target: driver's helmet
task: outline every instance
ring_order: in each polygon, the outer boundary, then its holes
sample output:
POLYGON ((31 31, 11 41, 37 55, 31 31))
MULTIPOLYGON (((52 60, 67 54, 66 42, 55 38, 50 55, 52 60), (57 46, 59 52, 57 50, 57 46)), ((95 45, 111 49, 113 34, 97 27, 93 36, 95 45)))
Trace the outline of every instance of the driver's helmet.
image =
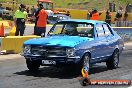
POLYGON ((77 24, 67 24, 66 28, 68 32, 69 31, 72 32, 72 31, 76 31, 76 30, 78 26, 77 24))

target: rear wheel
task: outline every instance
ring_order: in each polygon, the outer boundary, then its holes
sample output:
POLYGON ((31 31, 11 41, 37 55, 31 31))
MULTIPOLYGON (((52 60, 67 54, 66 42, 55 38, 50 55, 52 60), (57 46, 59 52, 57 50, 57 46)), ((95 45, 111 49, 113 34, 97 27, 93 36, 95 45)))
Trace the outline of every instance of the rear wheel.
POLYGON ((112 56, 111 57, 106 63, 108 69, 113 69, 118 68, 119 62, 119 50, 115 50, 112 56))
POLYGON ((35 71, 39 70, 40 65, 39 61, 34 61, 26 60, 27 67, 29 70, 30 71, 35 71))

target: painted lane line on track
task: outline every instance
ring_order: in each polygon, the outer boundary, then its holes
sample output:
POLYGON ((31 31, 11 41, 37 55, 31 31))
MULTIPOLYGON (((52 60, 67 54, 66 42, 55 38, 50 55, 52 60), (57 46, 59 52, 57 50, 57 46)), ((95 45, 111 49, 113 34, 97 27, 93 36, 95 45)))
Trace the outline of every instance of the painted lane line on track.
MULTIPOLYGON (((35 26, 35 24, 26 24, 26 26, 35 26)), ((45 26, 52 26, 54 25, 48 24, 45 26)))
POLYGON ((16 58, 23 57, 19 54, 9 54, 7 55, 0 55, 0 61, 9 60, 14 59, 18 59, 16 58))
POLYGON ((132 86, 131 86, 127 88, 132 88, 132 86))

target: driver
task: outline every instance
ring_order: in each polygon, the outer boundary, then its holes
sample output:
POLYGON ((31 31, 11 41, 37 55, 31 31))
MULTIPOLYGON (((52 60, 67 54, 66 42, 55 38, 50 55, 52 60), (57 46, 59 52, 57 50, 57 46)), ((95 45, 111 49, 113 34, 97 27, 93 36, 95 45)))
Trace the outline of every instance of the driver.
POLYGON ((78 35, 78 33, 77 29, 78 25, 76 24, 67 24, 66 27, 66 31, 65 29, 66 33, 65 34, 69 35, 73 35, 74 36, 78 35))

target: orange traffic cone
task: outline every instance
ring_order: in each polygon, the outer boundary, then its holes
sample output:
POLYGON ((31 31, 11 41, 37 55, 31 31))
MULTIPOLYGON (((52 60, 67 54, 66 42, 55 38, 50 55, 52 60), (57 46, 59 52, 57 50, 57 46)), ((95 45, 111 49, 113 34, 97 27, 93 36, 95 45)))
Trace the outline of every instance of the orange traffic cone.
POLYGON ((85 85, 91 84, 91 82, 89 78, 88 71, 89 70, 85 67, 83 67, 81 71, 82 75, 82 77, 83 77, 81 81, 80 81, 82 86, 87 86, 85 85))
POLYGON ((89 74, 88 76, 88 71, 85 71, 84 68, 82 68, 81 73, 82 73, 82 77, 87 78, 88 78, 89 74))
POLYGON ((0 37, 4 37, 4 27, 3 22, 0 28, 0 37))

